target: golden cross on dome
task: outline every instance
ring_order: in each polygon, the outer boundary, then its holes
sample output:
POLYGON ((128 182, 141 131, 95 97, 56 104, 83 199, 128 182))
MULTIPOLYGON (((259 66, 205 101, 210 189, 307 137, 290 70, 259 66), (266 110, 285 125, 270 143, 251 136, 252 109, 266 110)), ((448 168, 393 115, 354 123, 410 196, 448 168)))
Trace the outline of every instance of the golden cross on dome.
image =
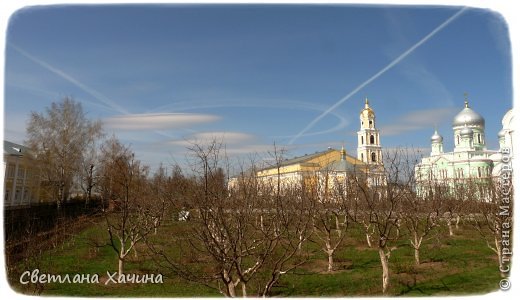
POLYGON ((468 93, 466 92, 464 92, 465 104, 465 108, 468 108, 469 107, 468 98, 468 93))

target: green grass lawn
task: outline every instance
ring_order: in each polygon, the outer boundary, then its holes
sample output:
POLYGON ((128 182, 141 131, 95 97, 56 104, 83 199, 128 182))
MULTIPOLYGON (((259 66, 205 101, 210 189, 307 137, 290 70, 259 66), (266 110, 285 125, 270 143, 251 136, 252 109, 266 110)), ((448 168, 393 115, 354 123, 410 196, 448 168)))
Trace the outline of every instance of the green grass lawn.
MULTIPOLYGON (((98 246, 103 241, 108 242, 104 221, 100 219, 74 237, 70 238, 57 248, 42 252, 28 261, 20 263, 18 270, 12 272, 11 286, 18 292, 30 294, 38 290, 44 295, 79 296, 191 297, 196 296, 221 296, 218 291, 197 283, 187 281, 163 271, 146 254, 142 245, 136 258, 133 253, 125 267, 126 272, 141 274, 152 273, 164 273, 164 284, 104 284, 107 271, 113 272, 117 271, 117 260, 114 251, 108 246, 98 246), (59 274, 100 274, 100 284, 75 284, 59 283, 45 284, 41 290, 33 284, 21 285, 18 281, 22 271, 38 268, 42 273, 59 274)), ((391 286, 388 295, 395 296, 464 295, 488 293, 497 290, 500 277, 495 256, 470 226, 463 226, 450 238, 443 228, 438 228, 438 237, 427 241, 422 248, 421 265, 416 266, 413 259, 413 252, 406 239, 400 240, 390 258, 391 286)), ((318 250, 310 260, 292 273, 282 276, 280 281, 273 290, 273 296, 285 297, 296 296, 381 296, 381 268, 377 249, 367 247, 364 237, 360 229, 349 229, 348 236, 335 254, 335 272, 326 273, 326 255, 318 250)), ((177 229, 183 223, 174 223, 163 226, 162 231, 155 239, 166 239, 174 237, 177 229)), ((169 249, 173 254, 177 249, 169 249)), ((312 244, 308 247, 319 247, 312 244)))

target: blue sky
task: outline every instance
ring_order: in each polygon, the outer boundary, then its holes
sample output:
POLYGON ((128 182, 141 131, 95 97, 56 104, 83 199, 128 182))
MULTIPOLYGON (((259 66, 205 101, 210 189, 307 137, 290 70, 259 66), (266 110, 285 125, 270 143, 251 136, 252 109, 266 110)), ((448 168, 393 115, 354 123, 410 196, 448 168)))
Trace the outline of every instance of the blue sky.
POLYGON ((263 5, 185 5, 127 6, 92 5, 88 6, 43 6, 20 10, 11 17, 6 38, 4 122, 4 138, 21 144, 25 139, 25 124, 31 111, 42 111, 54 101, 69 95, 81 103, 89 118, 103 120, 108 134, 114 133, 125 143, 130 144, 140 159, 154 167, 161 163, 184 163, 187 141, 222 137, 231 156, 271 150, 273 142, 288 147, 290 157, 345 145, 349 154, 356 156, 356 133, 359 128, 359 113, 367 96, 375 112, 383 147, 412 146, 419 149, 429 148, 433 127, 437 126, 445 141, 445 151, 453 148, 451 120, 464 106, 464 92, 469 92, 470 106, 485 117, 488 149, 498 148, 496 134, 500 130, 502 115, 512 107, 511 58, 507 25, 500 15, 488 10, 458 7, 440 6, 263 5))

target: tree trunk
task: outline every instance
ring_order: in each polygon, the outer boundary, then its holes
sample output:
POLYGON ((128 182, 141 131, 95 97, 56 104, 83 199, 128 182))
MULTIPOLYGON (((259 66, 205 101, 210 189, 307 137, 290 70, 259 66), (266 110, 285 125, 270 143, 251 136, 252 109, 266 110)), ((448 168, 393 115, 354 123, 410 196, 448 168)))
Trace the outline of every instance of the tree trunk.
POLYGON ((223 270, 223 276, 224 282, 226 286, 226 295, 229 297, 236 297, 235 288, 235 286, 232 279, 229 276, 227 271, 225 270, 223 270))
POLYGON ((451 219, 452 218, 448 218, 447 221, 447 223, 449 231, 449 235, 452 236, 454 235, 453 230, 451 219))
POLYGON ((382 268, 382 289, 383 293, 386 293, 389 285, 389 275, 388 258, 383 248, 379 248, 379 254, 381 262, 382 268))
POLYGON ((502 250, 502 244, 500 239, 496 237, 495 236, 495 241, 496 251, 499 267, 500 273, 502 278, 508 278, 507 273, 510 273, 508 272, 503 272, 501 271, 505 269, 505 265, 503 260, 502 259, 502 254, 501 256, 502 250))
POLYGON ((280 274, 278 271, 274 271, 271 275, 271 279, 269 281, 266 285, 262 294, 262 297, 267 297, 275 283, 278 282, 279 278, 280 278, 280 274))
POLYGON ((335 219, 336 231, 339 237, 340 236, 341 236, 340 222, 339 221, 338 215, 335 215, 335 219))
POLYGON ((242 291, 242 295, 245 299, 247 296, 247 290, 246 283, 242 282, 241 281, 242 291))
POLYGON ((366 237, 367 243, 369 248, 373 247, 372 246, 370 234, 368 232, 366 233, 366 237))
POLYGON ((123 275, 124 269, 124 254, 125 250, 124 243, 121 243, 121 247, 120 252, 118 259, 118 273, 119 275, 123 275))
POLYGON ((328 257, 328 267, 327 272, 329 272, 329 273, 333 271, 333 255, 334 251, 333 250, 329 250, 327 251, 328 257))
POLYGON ((159 226, 160 220, 157 216, 154 220, 154 235, 158 234, 157 233, 158 228, 159 226))
POLYGON ((420 247, 422 242, 422 238, 419 238, 417 232, 414 232, 414 241, 413 245, 414 251, 415 261, 416 265, 420 265, 420 247))
POLYGON ((123 275, 124 269, 124 260, 120 258, 118 260, 119 264, 118 262, 118 275, 123 275))
POLYGON ((231 281, 227 283, 227 292, 229 297, 234 297, 232 298, 236 297, 235 291, 235 287, 233 282, 231 281))
POLYGON ((370 224, 366 225, 367 224, 363 223, 365 231, 366 236, 366 240, 369 248, 372 248, 371 237, 370 230, 370 226, 371 228, 370 224))
POLYGON ((459 229, 459 225, 460 219, 461 219, 459 215, 457 215, 456 222, 456 229, 459 229))

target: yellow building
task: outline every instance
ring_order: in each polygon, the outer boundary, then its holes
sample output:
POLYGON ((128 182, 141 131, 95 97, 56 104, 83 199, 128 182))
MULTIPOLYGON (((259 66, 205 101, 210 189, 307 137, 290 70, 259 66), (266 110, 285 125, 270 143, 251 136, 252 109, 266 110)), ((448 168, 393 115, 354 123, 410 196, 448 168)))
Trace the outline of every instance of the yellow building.
POLYGON ((271 167, 260 170, 256 174, 260 182, 273 184, 277 183, 279 177, 282 186, 290 186, 301 183, 310 184, 315 184, 320 174, 324 172, 337 162, 342 161, 342 152, 343 154, 343 159, 346 164, 353 166, 358 169, 365 169, 365 164, 364 163, 351 156, 347 155, 343 148, 340 152, 340 150, 330 148, 326 150, 282 161, 278 166, 271 167))
POLYGON ((14 207, 28 205, 39 202, 40 184, 40 172, 30 154, 29 149, 22 145, 16 144, 8 141, 4 141, 4 187, 4 207, 14 207))
MULTIPOLYGON (((376 127, 374 110, 370 107, 368 99, 365 99, 365 105, 360 114, 360 130, 357 132, 358 136, 357 158, 347 154, 343 147, 341 150, 329 148, 326 150, 282 161, 277 164, 260 170, 256 172, 256 177, 258 181, 266 184, 277 184, 279 179, 282 187, 287 186, 294 186, 294 184, 304 184, 307 186, 327 186, 326 190, 331 189, 333 184, 342 180, 347 176, 355 175, 356 176, 362 175, 369 184, 376 184, 381 182, 383 174, 382 151, 380 142, 379 131, 376 127)), ((232 187, 237 184, 238 179, 233 177, 228 184, 232 187)))

